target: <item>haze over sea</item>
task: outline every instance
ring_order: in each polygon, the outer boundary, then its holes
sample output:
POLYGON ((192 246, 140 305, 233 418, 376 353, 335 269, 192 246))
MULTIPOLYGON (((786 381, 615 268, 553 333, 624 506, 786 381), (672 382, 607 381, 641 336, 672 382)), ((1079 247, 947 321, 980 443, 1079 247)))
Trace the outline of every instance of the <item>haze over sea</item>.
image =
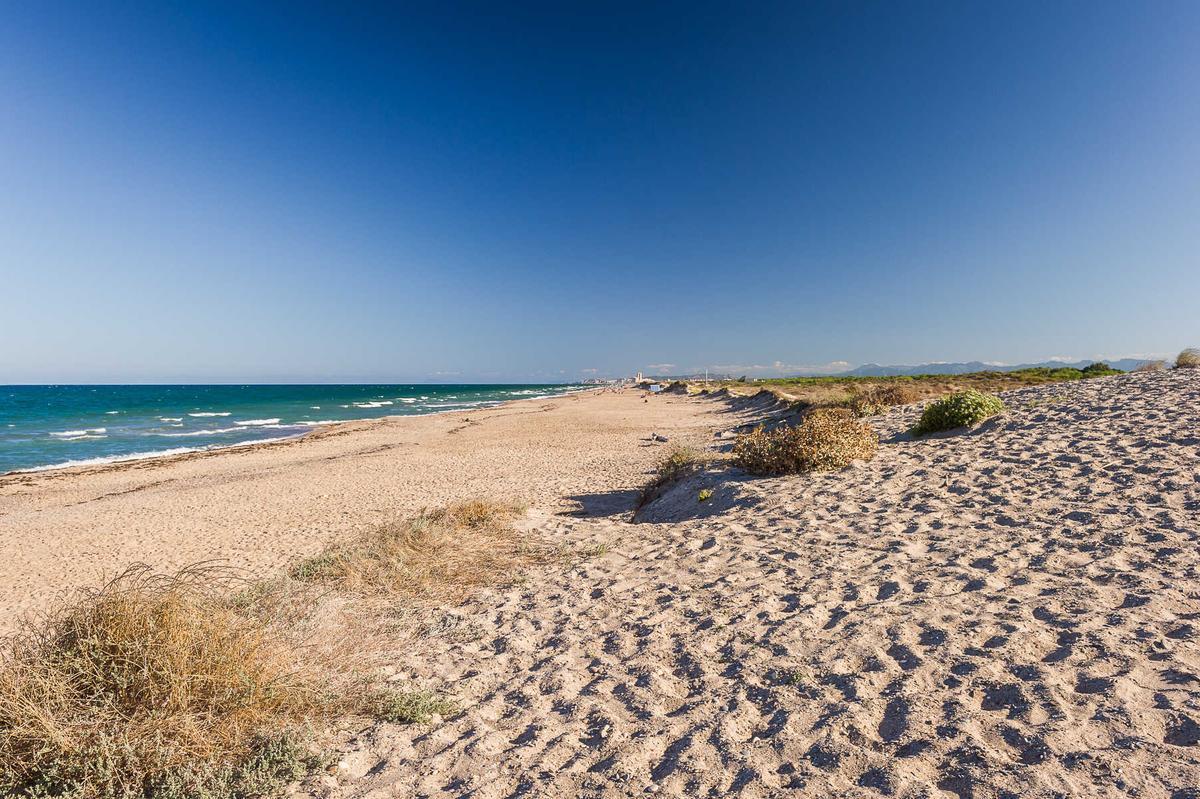
POLYGON ((543 385, 383 384, 379 385, 14 385, 0 387, 0 473, 66 466, 87 465, 232 446, 297 436, 322 425, 392 415, 413 415, 468 410, 517 399, 555 396, 581 388, 574 385, 543 385))

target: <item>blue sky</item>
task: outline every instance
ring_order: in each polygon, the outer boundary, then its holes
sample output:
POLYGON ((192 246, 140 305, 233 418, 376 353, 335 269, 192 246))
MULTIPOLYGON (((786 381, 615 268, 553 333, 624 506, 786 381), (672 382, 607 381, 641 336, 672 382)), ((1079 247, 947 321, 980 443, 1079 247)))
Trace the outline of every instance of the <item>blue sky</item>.
POLYGON ((565 380, 662 366, 771 374, 842 362, 1015 361, 1170 353, 1200 340, 1200 3, 813 3, 261 4, 7 3, 0 24, 0 382, 243 380, 565 380))

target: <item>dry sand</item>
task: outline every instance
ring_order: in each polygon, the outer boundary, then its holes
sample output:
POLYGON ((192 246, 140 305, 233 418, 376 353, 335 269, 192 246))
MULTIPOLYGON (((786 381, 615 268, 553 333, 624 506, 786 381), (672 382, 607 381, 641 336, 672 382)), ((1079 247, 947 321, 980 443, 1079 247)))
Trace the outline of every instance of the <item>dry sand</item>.
POLYGON ((611 501, 626 505, 664 447, 646 440, 655 431, 676 441, 706 442, 723 418, 713 406, 674 399, 645 404, 638 393, 589 392, 557 398, 518 401, 482 411, 384 419, 331 426, 294 441, 85 468, 0 476, 0 628, 10 628, 18 613, 42 607, 59 592, 95 583, 141 561, 164 571, 212 559, 268 575, 297 557, 314 553, 331 540, 423 508, 479 497, 524 501, 549 512, 580 507, 570 497, 611 491, 611 501))
POLYGON ((814 796, 1087 796, 1189 799, 1200 776, 1200 370, 1123 376, 1007 392, 1010 411, 970 432, 911 440, 903 434, 918 410, 902 407, 872 420, 884 440, 877 459, 834 474, 758 479, 718 468, 675 487, 632 522, 633 489, 662 450, 644 440, 651 432, 716 446, 715 432, 749 420, 756 411, 711 399, 605 394, 514 405, 461 417, 392 420, 347 428, 295 444, 179 461, 0 481, 1 600, 7 609, 41 602, 51 586, 84 583, 135 558, 169 566, 218 555, 262 570, 399 510, 468 496, 522 496, 534 503, 529 523, 552 541, 597 547, 599 554, 572 567, 540 569, 518 588, 486 592, 452 610, 395 659, 403 677, 456 698, 464 713, 432 726, 378 725, 341 737, 341 770, 296 788, 297 794, 334 797, 814 796), (708 504, 695 499, 701 487, 715 490, 708 504))

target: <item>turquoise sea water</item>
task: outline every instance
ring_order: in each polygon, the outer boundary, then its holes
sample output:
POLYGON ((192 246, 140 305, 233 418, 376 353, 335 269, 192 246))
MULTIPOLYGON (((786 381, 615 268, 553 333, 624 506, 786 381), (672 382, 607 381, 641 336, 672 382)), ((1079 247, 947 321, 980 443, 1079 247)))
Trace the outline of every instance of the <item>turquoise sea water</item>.
POLYGON ((125 385, 0 386, 0 472, 89 464, 229 446, 299 435, 323 424, 391 415, 414 415, 473 409, 516 399, 553 396, 582 388, 564 385, 125 385))

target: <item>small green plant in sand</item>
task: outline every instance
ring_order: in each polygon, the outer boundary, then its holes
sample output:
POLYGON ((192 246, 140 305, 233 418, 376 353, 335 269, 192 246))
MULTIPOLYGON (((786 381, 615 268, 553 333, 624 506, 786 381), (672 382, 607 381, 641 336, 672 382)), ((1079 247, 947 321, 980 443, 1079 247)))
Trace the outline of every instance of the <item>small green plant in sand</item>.
POLYGON ((523 509, 517 505, 478 500, 456 504, 365 532, 355 538, 333 544, 324 551, 294 564, 289 575, 297 581, 330 585, 351 593, 374 595, 402 594, 421 598, 454 599, 482 585, 513 584, 525 567, 549 559, 549 549, 529 540, 514 528, 513 522, 523 509))
POLYGON ((650 483, 642 489, 637 508, 640 509, 663 494, 669 486, 685 478, 702 470, 709 461, 709 457, 697 450, 688 447, 674 446, 660 462, 650 483))
POLYGON ((428 724, 435 716, 444 717, 455 715, 458 711, 456 704, 451 700, 428 691, 385 691, 377 694, 372 705, 373 715, 381 720, 395 723, 428 724))
POLYGON ((968 389, 934 401, 925 407, 918 422, 911 431, 914 436, 975 425, 1006 410, 1004 403, 994 395, 972 389, 968 389))
POLYGON ((870 425, 855 418, 846 409, 819 409, 811 412, 795 427, 784 426, 769 430, 761 427, 739 439, 733 447, 734 463, 754 475, 768 475, 840 469, 857 460, 868 460, 875 456, 878 445, 877 435, 870 425))
POLYGON ((278 627, 227 602, 229 580, 219 570, 196 568, 171 576, 158 575, 139 565, 98 589, 73 595, 47 616, 29 622, 7 642, 0 659, 0 796, 65 796, 74 799, 132 799, 136 797, 259 796, 266 787, 282 785, 310 767, 312 756, 302 743, 307 726, 343 709, 319 673, 278 627))
POLYGON ((713 495, 713 490, 708 488, 699 490, 698 498, 698 502, 703 503, 709 501, 713 495))
POLYGON ((1200 349, 1194 348, 1187 348, 1180 352, 1176 359, 1174 368, 1179 369, 1185 369, 1200 368, 1200 349))

